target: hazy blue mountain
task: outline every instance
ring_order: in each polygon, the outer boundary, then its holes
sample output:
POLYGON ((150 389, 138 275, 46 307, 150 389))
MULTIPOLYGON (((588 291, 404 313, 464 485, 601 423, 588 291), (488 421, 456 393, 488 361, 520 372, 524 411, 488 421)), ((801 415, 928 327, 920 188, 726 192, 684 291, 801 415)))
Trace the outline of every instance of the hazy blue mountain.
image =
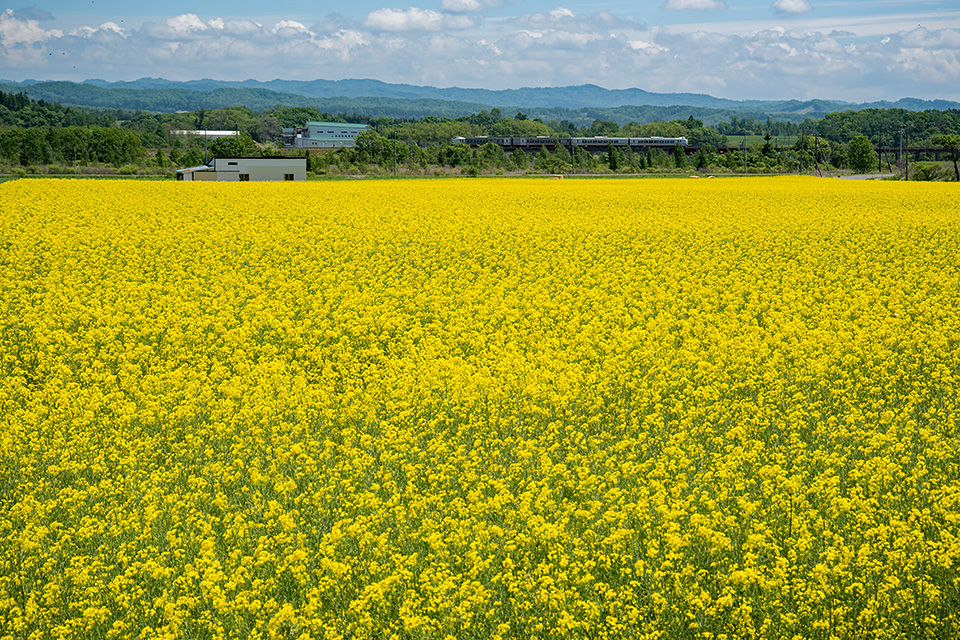
POLYGON ((581 120, 591 114, 611 110, 609 119, 620 120, 632 111, 643 119, 664 117, 667 112, 681 118, 692 115, 709 123, 735 115, 799 122, 806 118, 819 118, 832 112, 871 108, 899 108, 914 111, 960 109, 960 103, 942 100, 905 99, 859 104, 832 100, 738 101, 691 93, 655 93, 636 88, 612 90, 589 84, 576 86, 527 88, 500 90, 432 87, 390 83, 367 79, 298 81, 277 79, 264 82, 255 80, 227 81, 204 79, 189 81, 172 81, 161 78, 142 78, 134 81, 110 82, 93 78, 82 83, 29 80, 18 82, 0 81, 0 90, 24 92, 32 98, 70 105, 131 110, 162 111, 209 109, 240 105, 259 111, 281 104, 293 106, 311 106, 332 113, 362 113, 378 117, 420 118, 429 115, 457 117, 497 107, 507 116, 521 110, 531 115, 559 119, 581 120))

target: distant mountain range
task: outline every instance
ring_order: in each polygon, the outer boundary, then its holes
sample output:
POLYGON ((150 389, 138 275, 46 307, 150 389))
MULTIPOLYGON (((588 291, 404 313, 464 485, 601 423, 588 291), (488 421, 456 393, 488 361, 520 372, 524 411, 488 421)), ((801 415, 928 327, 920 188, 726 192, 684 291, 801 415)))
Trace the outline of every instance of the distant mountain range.
POLYGON ((576 122, 597 117, 615 120, 635 120, 695 116, 710 125, 733 115, 799 122, 807 118, 819 118, 831 112, 876 108, 899 108, 912 111, 960 109, 959 102, 910 98, 859 104, 832 100, 786 101, 732 100, 691 93, 654 93, 639 89, 610 90, 594 85, 528 88, 500 90, 431 87, 388 83, 375 80, 319 80, 223 81, 207 79, 181 82, 155 78, 142 78, 134 81, 110 82, 94 79, 79 83, 60 81, 0 81, 0 91, 25 93, 33 99, 86 107, 163 112, 243 106, 260 112, 276 105, 309 106, 331 113, 361 113, 376 117, 418 118, 428 116, 457 117, 497 107, 507 116, 521 110, 533 117, 565 118, 576 122))

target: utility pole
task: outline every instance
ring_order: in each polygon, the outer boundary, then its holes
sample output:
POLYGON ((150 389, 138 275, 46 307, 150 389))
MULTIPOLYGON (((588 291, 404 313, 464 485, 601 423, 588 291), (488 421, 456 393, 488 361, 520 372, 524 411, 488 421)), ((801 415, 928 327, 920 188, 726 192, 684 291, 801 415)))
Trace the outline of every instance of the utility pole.
POLYGON ((742 143, 743 157, 743 162, 744 174, 748 173, 747 172, 747 151, 746 134, 744 134, 742 143))
POLYGON ((397 161, 397 134, 395 129, 394 131, 394 143, 393 148, 394 146, 394 175, 396 178, 398 174, 397 161))
POLYGON ((906 181, 909 181, 909 122, 906 126, 906 145, 904 150, 905 154, 904 156, 905 178, 906 181))
POLYGON ((801 129, 801 135, 798 141, 798 145, 800 152, 800 174, 803 175, 803 159, 805 131, 804 129, 801 129))
POLYGON ((819 177, 823 177, 819 165, 819 137, 815 137, 815 144, 816 148, 814 156, 815 163, 819 177))
POLYGON ((904 128, 901 124, 900 131, 899 157, 898 159, 901 163, 904 159, 903 150, 903 138, 904 128))
POLYGON ((575 174, 576 167, 575 164, 575 143, 574 138, 571 134, 570 141, 571 139, 571 147, 572 169, 572 174, 575 174))

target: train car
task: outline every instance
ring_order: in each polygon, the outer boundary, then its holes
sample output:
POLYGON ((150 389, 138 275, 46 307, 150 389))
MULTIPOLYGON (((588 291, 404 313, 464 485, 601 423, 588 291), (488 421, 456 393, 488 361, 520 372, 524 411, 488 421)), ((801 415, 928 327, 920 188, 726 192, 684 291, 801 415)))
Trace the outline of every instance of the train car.
POLYGON ((631 138, 629 144, 632 146, 655 147, 674 147, 678 144, 685 147, 690 145, 685 137, 672 137, 650 136, 652 137, 631 138))
POLYGON ((591 137, 576 137, 572 138, 572 143, 577 146, 590 147, 606 147, 611 145, 616 146, 624 146, 628 144, 628 138, 618 138, 603 136, 595 136, 591 137))
POLYGON ((524 137, 489 136, 457 136, 453 138, 453 144, 460 143, 475 147, 490 143, 504 147, 534 149, 538 147, 561 147, 568 148, 572 146, 583 147, 589 149, 602 149, 609 146, 622 147, 649 148, 667 148, 671 149, 679 145, 686 147, 690 144, 685 137, 669 137, 655 136, 634 138, 601 136, 585 137, 560 137, 546 136, 524 137))
POLYGON ((557 139, 553 137, 549 136, 535 136, 537 137, 527 138, 527 145, 535 146, 539 145, 540 146, 554 145, 557 143, 557 139))

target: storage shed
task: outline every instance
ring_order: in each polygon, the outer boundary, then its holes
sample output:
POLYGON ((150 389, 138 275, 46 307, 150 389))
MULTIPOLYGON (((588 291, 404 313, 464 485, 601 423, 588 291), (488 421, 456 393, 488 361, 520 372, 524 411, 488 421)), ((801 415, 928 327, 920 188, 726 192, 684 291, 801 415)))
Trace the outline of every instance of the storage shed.
POLYGON ((233 181, 237 182, 254 181, 306 181, 307 157, 226 157, 215 158, 205 165, 177 170, 177 180, 192 181, 233 181))

